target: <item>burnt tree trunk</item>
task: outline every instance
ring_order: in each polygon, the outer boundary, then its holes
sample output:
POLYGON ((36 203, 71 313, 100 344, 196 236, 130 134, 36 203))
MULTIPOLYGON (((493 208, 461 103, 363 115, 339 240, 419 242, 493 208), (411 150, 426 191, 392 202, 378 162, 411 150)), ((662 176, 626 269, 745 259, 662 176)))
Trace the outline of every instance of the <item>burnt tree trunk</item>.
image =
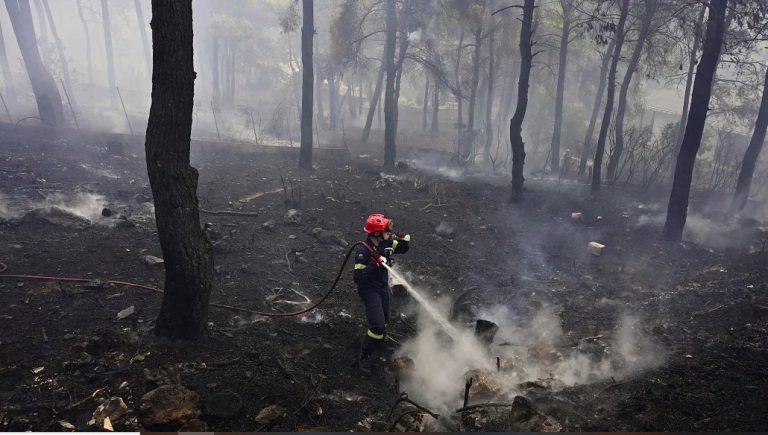
POLYGON ((488 54, 489 52, 488 69, 487 88, 485 118, 485 128, 486 134, 484 148, 486 163, 490 163, 491 159, 490 151, 494 136, 493 131, 492 116, 493 102, 494 82, 496 65, 495 52, 495 26, 493 23, 489 29, 488 54))
POLYGON ((477 99, 477 94, 480 76, 480 52, 482 45, 482 26, 478 26, 474 32, 474 37, 475 41, 472 60, 473 64, 472 71, 472 77, 470 87, 470 95, 468 109, 468 120, 467 129, 471 131, 474 130, 476 105, 477 99))
POLYGON ((430 82, 428 73, 425 72, 425 82, 423 102, 422 113, 422 130, 426 131, 428 127, 428 114, 430 82))
POLYGON ((711 95, 713 78, 717 69, 725 31, 725 17, 727 0, 711 0, 706 32, 701 59, 698 65, 694 82, 691 99, 691 107, 682 144, 677 159, 663 235, 666 240, 677 241, 681 240, 687 216, 690 188, 696 156, 698 151, 706 120, 711 95))
POLYGON ((517 104, 515 112, 510 121, 510 138, 512 157, 512 186, 511 201, 516 203, 522 201, 524 179, 523 172, 526 153, 522 136, 522 126, 527 108, 529 83, 533 57, 532 52, 533 17, 535 5, 535 0, 525 0, 523 6, 523 16, 519 43, 520 53, 520 70, 518 84, 517 104))
POLYGON ((108 4, 107 0, 101 0, 102 20, 105 43, 108 78, 108 92, 110 96, 110 101, 113 106, 117 105, 116 94, 116 83, 114 63, 114 58, 111 33, 111 24, 108 4))
POLYGON ((44 9, 42 5, 41 0, 34 0, 34 6, 35 12, 37 16, 37 27, 39 30, 39 37, 40 43, 48 43, 48 35, 46 25, 46 20, 44 14, 44 9))
POLYGON ((585 137, 580 160, 578 175, 580 176, 585 173, 587 161, 591 152, 591 143, 605 89, 607 75, 609 65, 616 42, 614 38, 609 44, 607 49, 603 56, 599 81, 592 112, 585 137))
POLYGON ((302 4, 303 22, 301 33, 302 88, 301 123, 301 140, 299 161, 298 165, 300 169, 312 169, 313 133, 313 91, 314 80, 313 57, 314 17, 313 4, 313 0, 303 0, 302 4))
POLYGON ((693 83, 693 75, 702 35, 702 28, 704 24, 705 14, 707 6, 703 4, 694 28, 693 45, 691 50, 686 78, 686 84, 684 94, 684 102, 681 117, 679 124, 678 133, 676 144, 681 144, 686 126, 689 108, 691 87, 693 83))
POLYGON ((41 122, 45 125, 52 126, 57 126, 59 121, 63 118, 63 108, 60 94, 52 76, 44 67, 38 49, 30 6, 28 0, 5 0, 6 8, 8 12, 14 32, 35 97, 41 122))
POLYGON ((388 171, 394 171, 396 156, 396 138, 395 89, 396 75, 395 52, 397 24, 396 7, 396 0, 386 0, 386 35, 385 54, 386 76, 386 86, 384 94, 384 122, 385 126, 384 169, 388 171))
POLYGON ((13 76, 10 69, 10 66, 7 55, 7 50, 5 41, 5 37, 0 26, 0 70, 3 76, 3 90, 7 99, 15 102, 15 86, 13 76))
POLYGON ((165 284, 162 304, 155 328, 156 335, 177 339, 195 339, 206 332, 209 299, 213 278, 213 262, 212 247, 200 225, 197 193, 198 173, 190 164, 190 136, 191 132, 195 74, 193 60, 192 0, 153 0, 151 21, 153 48, 152 102, 148 122, 145 147, 147 168, 154 199, 156 223, 165 265, 165 284))
POLYGON ((559 173, 561 134, 563 111, 563 105, 565 86, 565 80, 567 69, 567 57, 571 26, 572 4, 571 0, 560 0, 563 11, 562 31, 560 40, 558 74, 557 79, 554 124, 550 153, 551 159, 550 166, 553 173, 559 173))
POLYGON ((63 45, 57 31, 49 5, 48 0, 42 0, 42 2, 45 14, 54 42, 61 66, 61 71, 66 85, 69 91, 69 97, 73 106, 76 106, 75 95, 73 91, 69 70, 69 65, 65 55, 63 45))
POLYGON ((435 77, 434 83, 432 107, 431 132, 433 134, 439 133, 439 119, 438 121, 439 113, 439 95, 440 85, 439 80, 435 77))
POLYGON ((338 84, 336 80, 336 75, 335 71, 331 70, 328 75, 328 87, 329 99, 328 106, 329 127, 332 131, 336 130, 338 122, 338 110, 339 106, 338 95, 338 84))
POLYGON ((145 59, 145 63, 147 72, 147 76, 151 79, 152 71, 152 56, 147 33, 141 5, 140 0, 134 0, 134 5, 136 13, 140 35, 141 37, 143 50, 145 59))
POLYGON ((375 89, 371 95, 369 95, 369 105, 365 125, 362 133, 361 140, 363 144, 367 143, 369 136, 375 112, 381 95, 384 78, 386 70, 386 59, 382 59, 383 61, 378 73, 375 89))
POLYGON ((752 137, 749 145, 745 153, 739 174, 733 202, 733 207, 735 211, 742 211, 746 205, 756 164, 766 137, 766 130, 768 127, 768 68, 765 77, 762 97, 760 106, 752 137))
POLYGON ((593 169, 591 188, 592 194, 599 194, 602 180, 601 173, 602 163, 608 131, 610 125, 614 102, 617 68, 625 37, 625 25, 629 8, 629 0, 622 0, 621 13, 615 37, 616 41, 613 54, 611 60, 611 64, 608 76, 606 104, 596 147, 593 169))
POLYGON ((622 156, 624 145, 624 123, 628 93, 633 75, 637 68, 645 42, 649 38, 650 28, 656 8, 656 0, 645 0, 645 12, 641 26, 639 36, 630 59, 621 85, 616 115, 614 122, 615 128, 615 145, 610 157, 607 172, 607 179, 609 183, 613 185, 618 177, 617 170, 622 156))
MULTIPOLYGON (((396 74, 393 111, 394 113, 394 136, 397 137, 399 121, 399 99, 401 88, 401 82, 403 73, 404 63, 409 45, 408 32, 406 31, 401 32, 397 61, 395 67, 396 74)), ((403 14, 404 18, 403 23, 404 28, 407 28, 407 14, 403 14)), ((410 4, 407 0, 406 3, 406 8, 408 8, 410 4)))
POLYGON ((461 148, 460 141, 461 141, 463 126, 463 101, 460 71, 463 43, 466 29, 462 28, 458 44, 457 51, 456 63, 454 71, 454 78, 456 85, 456 93, 455 97, 457 102, 457 140, 459 143, 459 151, 461 148))

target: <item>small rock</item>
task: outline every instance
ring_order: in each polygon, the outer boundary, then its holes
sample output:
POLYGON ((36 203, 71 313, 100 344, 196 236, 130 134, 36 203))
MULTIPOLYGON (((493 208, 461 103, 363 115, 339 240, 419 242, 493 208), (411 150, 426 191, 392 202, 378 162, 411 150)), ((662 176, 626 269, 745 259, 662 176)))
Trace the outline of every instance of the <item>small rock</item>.
POLYGON ((150 268, 162 266, 164 264, 164 260, 161 258, 150 255, 145 255, 141 257, 141 258, 145 265, 150 268))
POLYGON ((449 223, 445 222, 440 222, 435 229, 435 233, 440 236, 451 239, 455 236, 455 230, 453 225, 449 223))
POLYGON ((311 230, 310 234, 315 237, 321 242, 325 244, 333 245, 337 245, 342 247, 346 247, 349 243, 343 239, 342 233, 338 231, 325 230, 321 228, 315 228, 311 230))
POLYGON ((117 313, 117 319, 120 320, 124 319, 130 316, 135 313, 135 309, 134 305, 132 305, 122 310, 117 313))
POLYGON ((410 358, 405 356, 401 356, 394 359, 392 363, 392 368, 396 371, 402 371, 409 370, 414 368, 414 361, 410 358))
POLYGON ((282 418, 286 417, 288 413, 287 409, 281 406, 277 405, 271 405, 261 410, 255 419, 259 424, 266 425, 270 425, 282 418))
POLYGON ((106 420, 109 419, 111 429, 111 423, 116 421, 121 417, 128 412, 128 408, 121 397, 114 396, 100 404, 93 413, 93 418, 96 425, 103 426, 106 430, 106 420))
POLYGON ((40 366, 42 367, 37 367, 32 369, 31 372, 33 374, 38 374, 42 372, 45 368, 46 367, 40 366))
POLYGON ((285 217, 285 223, 288 224, 298 224, 300 223, 302 218, 302 212, 296 209, 289 209, 286 214, 285 217))
POLYGON ((59 427, 62 431, 71 432, 75 431, 75 426, 71 423, 65 420, 61 420, 57 422, 59 426, 59 427))
POLYGON ((370 417, 365 417, 357 423, 354 430, 357 432, 371 432, 372 428, 373 419, 370 417))
POLYGON ((101 212, 101 215, 104 217, 108 217, 112 216, 113 213, 112 210, 106 207, 104 207, 101 212))
POLYGON ((194 392, 180 385, 163 385, 145 394, 140 401, 139 408, 140 422, 145 427, 161 426, 171 424, 181 424, 192 419, 199 417, 200 413, 198 404, 199 400, 198 395, 194 392))
POLYGON ((275 222, 274 220, 270 220, 263 223, 262 222, 261 228, 265 230, 270 231, 274 230, 275 226, 275 222))
POLYGON ((595 256, 601 256, 603 251, 606 247, 605 245, 595 242, 589 242, 588 245, 587 249, 589 253, 595 256))

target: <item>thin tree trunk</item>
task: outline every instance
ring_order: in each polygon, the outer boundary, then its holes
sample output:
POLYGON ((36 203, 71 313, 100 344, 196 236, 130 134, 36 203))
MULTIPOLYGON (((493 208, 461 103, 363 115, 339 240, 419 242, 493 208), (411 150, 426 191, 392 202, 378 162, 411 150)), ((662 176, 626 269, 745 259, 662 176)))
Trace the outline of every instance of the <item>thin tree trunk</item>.
POLYGON ((434 83, 432 109, 431 132, 433 134, 439 134, 439 96, 440 84, 436 77, 434 83))
POLYGON ((221 96, 220 71, 219 67, 220 61, 219 62, 220 54, 220 39, 215 36, 212 39, 212 55, 210 61, 211 61, 212 83, 213 101, 216 105, 220 104, 221 96))
POLYGON ((228 73, 229 77, 228 82, 229 87, 227 100, 230 107, 234 107, 235 103, 234 98, 235 98, 236 76, 236 43, 234 40, 230 40, 228 46, 229 44, 229 58, 228 73))
POLYGON ((7 51, 6 47, 5 38, 0 26, 0 66, 3 77, 3 90, 7 99, 14 102, 16 98, 15 81, 11 71, 7 55, 7 51))
POLYGON ((650 28, 656 8, 656 0, 644 0, 645 6, 645 15, 642 22, 638 40, 635 46, 631 57, 628 63, 624 78, 620 90, 619 98, 615 120, 615 145, 608 164, 607 173, 607 180, 612 186, 618 177, 617 170, 619 164, 622 156, 624 145, 624 121, 626 110, 627 98, 631 81, 636 70, 645 42, 649 38, 650 28))
POLYGON ((611 117, 614 103, 617 67, 620 59, 620 55, 626 34, 625 33, 625 25, 629 7, 629 0, 622 0, 621 13, 616 33, 616 42, 609 72, 607 86, 607 96, 605 109, 599 134, 593 166, 593 174, 591 188, 592 194, 598 194, 600 191, 602 178, 601 173, 602 162, 605 149, 605 145, 608 132, 611 121, 611 117))
POLYGON ((61 40, 59 37, 49 6, 48 0, 42 0, 45 13, 57 51, 58 56, 61 64, 62 74, 64 78, 64 81, 68 89, 70 100, 73 106, 76 106, 76 99, 71 82, 68 63, 61 40))
POLYGON ((138 23, 138 26, 142 42, 143 52, 144 52, 146 68, 148 77, 151 79, 152 71, 152 56, 147 33, 145 23, 141 6, 140 0, 134 0, 134 4, 138 23))
POLYGON ((523 9, 523 16, 519 44, 521 61, 518 85, 517 104, 515 112, 510 121, 510 140, 512 156, 512 186, 511 201, 516 203, 522 201, 524 179, 523 172, 526 154, 522 134, 522 126, 527 108, 529 81, 533 57, 532 53, 533 19, 535 0, 524 0, 523 9))
POLYGON ((467 126, 468 130, 474 130, 475 111, 476 105, 480 71, 480 52, 482 44, 482 26, 479 26, 474 32, 475 41, 473 53, 473 64, 472 77, 468 110, 468 124, 467 126))
POLYGON ((338 88, 337 83, 335 79, 335 72, 331 71, 328 76, 329 107, 328 109, 329 123, 329 128, 333 131, 335 131, 337 127, 337 116, 339 103, 338 102, 338 88))
POLYGON ((689 108, 691 87, 693 83, 693 75, 697 56, 702 36, 702 28, 704 24, 705 14, 707 7, 706 5, 700 5, 701 9, 694 28, 693 43, 692 49, 690 55, 686 79, 686 84, 684 96, 684 103, 678 129, 677 144, 681 144, 686 125, 689 108))
MULTIPOLYGON (((398 58, 395 67, 396 73, 395 88, 393 112, 394 112, 394 136, 397 137, 399 121, 399 100, 404 63, 409 45, 408 33, 405 31, 401 32, 398 58)), ((406 9, 409 8, 410 3, 406 0, 406 9)), ((407 29, 407 23, 403 23, 403 27, 407 29)), ((407 13, 402 15, 407 17, 407 13)), ((405 17, 404 21, 408 19, 405 17)))
POLYGON ((38 112, 42 123, 49 126, 57 126, 59 121, 63 118, 63 108, 60 94, 51 74, 45 69, 38 50, 30 6, 28 0, 5 0, 6 8, 8 12, 14 32, 34 94, 38 108, 38 112))
POLYGON ((195 76, 193 59, 192 0, 161 1, 152 0, 152 20, 153 58, 152 103, 147 127, 145 149, 148 174, 154 198, 156 223, 165 265, 165 284, 162 305, 155 326, 155 334, 174 339, 196 339, 206 332, 209 297, 213 284, 213 261, 212 246, 201 230, 197 195, 198 171, 190 165, 190 144, 195 76))
POLYGON ((384 58, 377 77, 375 88, 372 95, 369 96, 369 105, 365 125, 362 133, 361 140, 363 144, 367 143, 369 137, 374 115, 381 95, 384 76, 386 71, 386 63, 384 58))
POLYGON ((315 88, 315 96, 317 108, 317 116, 320 121, 324 123, 324 112, 322 94, 322 79, 318 73, 315 76, 316 83, 315 88))
POLYGON ((39 30, 39 37, 40 43, 48 43, 48 36, 46 24, 46 20, 44 14, 44 8, 41 0, 34 0, 35 12, 37 16, 37 27, 39 30))
POLYGON ((347 90, 346 94, 348 102, 347 103, 348 110, 350 119, 353 120, 356 118, 356 107, 354 95, 354 89, 353 80, 350 80, 347 84, 347 90))
POLYGON ((428 117, 428 113, 430 82, 428 73, 425 72, 425 81, 423 101, 422 114, 422 130, 426 131, 428 127, 427 119, 428 117))
POLYGON ((313 0, 302 0, 303 25, 301 31, 302 84, 301 129, 301 139, 299 163, 299 169, 312 169, 312 156, 313 144, 312 140, 313 130, 312 122, 313 118, 313 89, 314 79, 313 56, 314 18, 313 0))
POLYGON ((114 63, 114 58, 111 33, 111 24, 108 4, 108 0, 101 0, 102 19, 105 42, 108 79, 109 93, 111 103, 114 107, 117 103, 116 96, 116 83, 114 63))
POLYGON ((717 69, 725 31, 725 17, 727 0, 712 0, 710 7, 702 55, 697 68, 691 99, 691 107, 682 144, 677 159, 664 230, 665 239, 673 241, 681 240, 684 227, 686 222, 691 183, 696 156, 699 149, 708 110, 711 94, 713 78, 717 69))
POLYGON ((589 124, 587 130, 584 141, 579 166, 578 175, 581 176, 585 173, 587 161, 591 152, 591 143, 595 128, 605 89, 609 63, 612 57, 612 53, 616 44, 616 40, 612 39, 606 51, 603 55, 599 80, 589 124))
POLYGON ((757 161, 764 143, 768 126, 768 69, 766 69, 762 98, 752 137, 743 159, 733 200, 733 210, 738 211, 743 210, 746 206, 750 190, 751 184, 757 161))
POLYGON ((77 4, 78 14, 82 25, 84 30, 86 41, 86 53, 87 63, 88 79, 89 83, 93 83, 93 68, 92 55, 90 34, 88 26, 83 13, 82 4, 82 0, 77 0, 77 4))
POLYGON ((388 171, 394 171, 396 156, 396 141, 395 84, 396 79, 395 52, 397 24, 396 5, 395 0, 386 0, 386 37, 385 54, 386 76, 386 87, 384 95, 385 140, 384 159, 384 169, 388 171))
POLYGON ((463 103, 461 82, 460 73, 461 60, 463 48, 463 44, 465 33, 465 29, 462 27, 459 41, 457 49, 457 54, 456 63, 454 71, 454 78, 456 85, 456 89, 457 89, 455 97, 457 101, 457 136, 459 144, 459 149, 462 136, 463 124, 463 118, 462 107, 463 103))
POLYGON ((551 157, 550 167, 553 173, 559 173, 561 134, 563 111, 563 105, 567 67, 567 58, 571 24, 572 4, 572 0, 560 0, 563 11, 562 31, 560 41, 558 74, 557 79, 554 124, 550 153, 551 157))
POLYGON ((495 52, 495 25, 491 23, 491 27, 489 33, 489 50, 487 89, 486 102, 485 125, 486 136, 485 147, 486 164, 490 162, 490 151, 494 135, 493 132, 492 117, 494 82, 494 78, 496 65, 495 52))

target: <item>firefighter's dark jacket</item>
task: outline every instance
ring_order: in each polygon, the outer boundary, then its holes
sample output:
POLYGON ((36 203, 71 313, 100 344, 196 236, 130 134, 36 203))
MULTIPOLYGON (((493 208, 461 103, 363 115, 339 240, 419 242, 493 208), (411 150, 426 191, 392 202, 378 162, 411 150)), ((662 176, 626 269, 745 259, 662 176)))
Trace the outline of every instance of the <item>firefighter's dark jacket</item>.
MULTIPOLYGON (((355 256, 355 263, 353 277, 354 281, 357 285, 359 290, 368 290, 387 291, 388 287, 388 272, 385 267, 379 266, 369 250, 364 246, 357 245, 355 256)), ((379 255, 384 256, 387 248, 393 248, 393 254, 400 254, 409 251, 410 234, 399 239, 393 235, 389 240, 382 240, 376 247, 369 236, 365 242, 367 246, 377 251, 379 255)))

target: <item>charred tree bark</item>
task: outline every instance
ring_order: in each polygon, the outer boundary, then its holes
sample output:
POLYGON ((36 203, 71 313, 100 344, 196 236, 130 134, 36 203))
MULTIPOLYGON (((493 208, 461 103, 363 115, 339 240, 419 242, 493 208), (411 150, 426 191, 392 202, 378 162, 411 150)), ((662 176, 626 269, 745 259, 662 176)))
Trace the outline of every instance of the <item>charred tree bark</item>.
POLYGON ((432 109, 431 132, 433 134, 439 133, 439 92, 440 88, 439 79, 435 78, 434 82, 432 109))
POLYGON ((386 35, 385 54, 386 76, 386 86, 384 98, 385 147, 384 148, 384 169, 388 171, 394 171, 396 156, 396 140, 395 87, 396 76, 395 53, 397 24, 396 5, 395 0, 386 0, 386 35))
POLYGON ((591 152, 591 143, 600 107, 604 94, 609 64, 616 41, 613 39, 609 44, 607 49, 603 56, 599 81, 592 112, 585 137, 580 160, 578 175, 580 176, 585 173, 587 161, 591 152))
POLYGON ((694 82, 691 99, 691 107, 682 144, 677 159, 663 235, 666 240, 677 241, 681 240, 687 216, 690 188, 696 156, 698 151, 706 120, 711 95, 713 78, 717 69, 725 31, 725 17, 727 0, 711 0, 706 32, 701 59, 698 65, 694 82))
POLYGON ((459 143, 459 151, 461 147, 460 143, 463 129, 463 101, 460 71, 462 53, 463 49, 463 44, 465 33, 465 29, 462 27, 459 41, 457 49, 456 65, 454 71, 454 78, 456 85, 456 93, 455 97, 457 102, 457 140, 459 143))
POLYGON ((565 79, 567 68, 567 58, 571 24, 572 6, 572 0, 559 0, 563 10, 562 31, 560 41, 558 73, 557 79, 555 109, 553 134, 551 141, 551 148, 550 152, 551 158, 550 166, 553 173, 559 173, 561 134, 563 111, 563 105, 565 86, 565 79))
POLYGON ((526 153, 522 136, 522 126, 527 108, 529 83, 533 57, 532 51, 533 19, 535 0, 525 0, 523 6, 523 16, 519 43, 521 63, 518 84, 517 104, 515 112, 510 121, 510 138, 512 157, 512 188, 511 201, 516 203, 522 201, 524 179, 523 172, 526 153))
POLYGON ((649 38, 650 28, 656 8, 656 0, 645 0, 645 15, 642 22, 639 36, 628 64, 620 90, 616 116, 614 121, 615 129, 615 146, 610 158, 607 170, 607 179, 610 184, 614 184, 618 176, 617 171, 622 156, 624 145, 624 122, 626 111, 627 98, 632 78, 635 71, 636 71, 645 42, 649 38))
MULTIPOLYGON (((401 82, 403 73, 404 63, 409 45, 408 32, 404 30, 400 36, 399 51, 397 61, 395 67, 396 74, 393 110, 394 114, 394 132, 395 142, 397 137, 399 121, 399 99, 401 88, 401 82)), ((403 14, 404 18, 403 23, 404 28, 407 29, 407 14, 403 14)), ((406 0, 406 10, 410 7, 410 3, 406 0)))
POLYGON ((611 121, 611 117, 614 103, 617 68, 625 37, 625 25, 629 8, 629 0, 622 0, 621 12, 615 38, 616 40, 610 68, 608 76, 606 104, 597 143, 594 161, 591 188, 592 194, 598 194, 600 191, 602 179, 601 175, 602 163, 608 131, 611 121))
POLYGON ((329 106, 328 110, 329 118, 329 127, 332 131, 336 130, 338 122, 338 110, 339 106, 338 95, 338 85, 336 79, 336 74, 333 70, 328 75, 328 80, 329 106))
POLYGON ((151 80, 152 72, 152 56, 147 33, 146 30, 145 23, 141 6, 140 0, 134 0, 134 5, 138 22, 138 26, 142 42, 143 51, 144 51, 145 62, 148 78, 149 76, 151 80))
POLYGON ((63 45, 59 37, 49 6, 48 0, 42 0, 42 2, 50 30, 54 41, 61 66, 63 78, 66 85, 69 90, 69 96, 73 106, 76 106, 76 98, 72 87, 69 69, 69 65, 65 55, 63 45))
POLYGON ((495 26, 493 23, 489 31, 489 41, 488 54, 489 52, 487 87, 485 118, 485 128, 486 134, 484 148, 487 163, 491 161, 491 156, 490 151, 494 137, 493 130, 492 118, 493 98, 496 63, 495 54, 495 26))
POLYGON ((60 94, 51 74, 44 67, 38 49, 30 6, 28 0, 5 0, 6 6, 14 32, 35 97, 41 121, 46 126, 57 126, 59 121, 63 118, 63 108, 60 94))
POLYGON ((195 74, 193 63, 192 0, 152 0, 153 75, 152 86, 152 99, 145 143, 147 169, 154 198, 156 223, 165 265, 165 284, 162 304, 155 328, 155 335, 178 339, 195 339, 206 332, 209 299, 213 278, 213 262, 212 247, 200 225, 197 193, 198 173, 190 164, 190 136, 191 132, 195 74))
POLYGON ((114 58, 111 33, 111 24, 108 4, 107 0, 101 0, 102 20, 104 37, 105 41, 106 55, 110 101, 113 106, 117 104, 115 90, 116 92, 116 83, 114 63, 114 58))
POLYGON ((705 14, 707 9, 706 5, 702 5, 697 21, 694 28, 693 43, 692 49, 690 55, 686 79, 686 84, 684 96, 684 103, 678 129, 677 144, 681 144, 686 126, 689 108, 691 87, 693 83, 693 74, 696 64, 696 60, 702 36, 702 28, 704 24, 705 14))
POLYGON ((5 38, 0 26, 0 70, 3 76, 3 89, 7 98, 13 102, 15 99, 15 88, 14 79, 10 69, 7 53, 5 38))
POLYGON ((313 0, 303 0, 302 5, 303 23, 301 31, 302 88, 301 123, 301 140, 299 161, 298 165, 300 169, 312 169, 313 131, 312 120, 313 122, 313 92, 314 78, 313 55, 314 19, 313 0))
POLYGON ((474 37, 475 41, 472 60, 473 64, 469 103, 468 108, 468 120, 467 129, 471 131, 474 130, 476 104, 477 100, 477 94, 480 76, 480 52, 482 45, 482 26, 478 26, 474 31, 474 37))
POLYGON ((375 112, 381 95, 384 78, 386 70, 386 59, 382 59, 382 64, 378 74, 375 89, 369 99, 369 105, 365 125, 362 133, 361 140, 363 144, 367 143, 369 136, 375 112))
POLYGON ((425 73, 425 82, 423 102, 422 113, 422 130, 426 131, 428 127, 428 114, 429 98, 430 82, 428 73, 425 73))
POLYGON ((766 70, 762 97, 758 115, 750 142, 745 154, 739 174, 733 202, 733 209, 736 211, 742 211, 746 205, 756 164, 766 137, 766 130, 768 127, 768 70, 766 70))

